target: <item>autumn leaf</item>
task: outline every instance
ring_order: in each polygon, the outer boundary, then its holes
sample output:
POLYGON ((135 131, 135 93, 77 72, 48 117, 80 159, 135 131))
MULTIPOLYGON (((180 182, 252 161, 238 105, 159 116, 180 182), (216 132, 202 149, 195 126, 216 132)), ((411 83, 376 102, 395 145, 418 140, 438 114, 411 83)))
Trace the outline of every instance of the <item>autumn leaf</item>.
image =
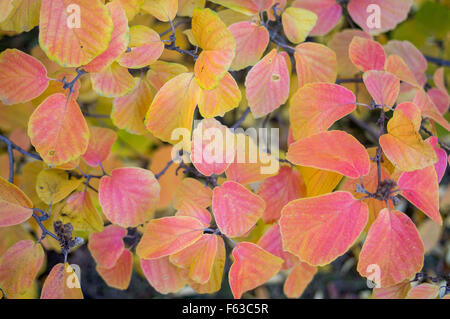
POLYGON ((269 33, 265 27, 249 21, 243 21, 232 24, 228 28, 232 34, 236 42, 235 56, 230 66, 231 70, 241 70, 249 66, 255 65, 261 58, 269 43, 269 33))
POLYGON ((64 67, 76 67, 87 64, 95 58, 107 50, 112 37, 113 27, 113 22, 106 6, 99 1, 83 0, 42 0, 41 11, 39 26, 39 44, 49 58, 64 67), (79 19, 68 16, 73 10, 73 5, 78 5, 80 14, 79 19), (72 11, 66 9, 71 5, 72 11), (71 51, 66 49, 71 47, 71 51))
POLYGON ((262 59, 251 69, 247 75, 245 82, 247 100, 252 111, 253 116, 257 118, 261 117, 277 109, 280 105, 285 103, 289 95, 290 78, 289 71, 286 60, 288 55, 284 52, 279 53, 274 49, 262 59))
POLYGON ((298 165, 333 171, 352 178, 363 176, 368 174, 370 165, 369 156, 365 147, 361 144, 352 136, 346 132, 334 130, 313 135, 300 140, 290 145, 286 158, 291 162, 298 165))
POLYGON ((128 45, 129 47, 118 59, 119 64, 127 68, 142 68, 151 64, 157 60, 161 55, 164 49, 164 44, 160 39, 159 34, 154 30, 142 25, 135 25, 130 28, 130 40, 128 45))
POLYGON ((105 215, 112 222, 123 227, 134 227, 147 221, 152 217, 157 204, 159 200, 160 186, 154 175, 151 171, 145 169, 133 167, 115 168, 111 173, 111 176, 103 176, 100 181, 99 194, 99 201, 105 215))
POLYGON ((131 279, 132 271, 133 260, 133 256, 129 250, 125 249, 112 268, 105 268, 97 264, 96 269, 99 274, 108 285, 109 286, 121 290, 126 290, 128 287, 131 279))
POLYGON ((433 166, 430 166, 423 169, 409 172, 403 172, 400 176, 397 183, 400 190, 400 194, 440 225, 442 225, 442 218, 439 212, 439 187, 436 172, 433 166))
POLYGON ((18 187, 4 179, 0 176, 0 227, 4 227, 16 225, 21 223, 25 221, 31 217, 33 213, 32 206, 33 208, 33 204, 26 194, 21 191, 18 187))
POLYGON ((89 140, 89 130, 86 121, 81 112, 79 105, 73 97, 68 98, 64 94, 56 93, 49 97, 37 107, 29 119, 28 130, 28 134, 33 145, 48 165, 58 165, 67 163, 77 158, 86 152, 89 140))
POLYGON ((41 299, 83 299, 83 294, 81 290, 78 275, 74 271, 74 270, 69 264, 65 264, 59 263, 54 266, 45 280, 42 290, 41 295, 41 299))
POLYGON ((263 199, 250 191, 240 184, 233 181, 228 181, 220 186, 214 188, 212 202, 212 211, 215 217, 218 226, 221 232, 231 237, 236 237, 241 236, 248 232, 256 223, 256 222, 262 215, 266 206, 263 199))
POLYGON ((202 237, 204 226, 201 221, 193 217, 185 216, 174 216, 150 220, 145 229, 144 234, 138 246, 136 251, 139 257, 145 259, 156 259, 176 253, 192 245, 202 237))
POLYGON ((378 215, 377 219, 372 225, 365 240, 360 255, 357 270, 362 276, 367 277, 373 273, 373 267, 368 267, 371 265, 377 265, 379 270, 381 288, 392 286, 412 277, 422 269, 424 257, 424 248, 418 232, 415 226, 409 217, 403 213, 395 210, 383 209, 378 215))
POLYGON ((49 84, 49 80, 47 76, 47 71, 44 65, 37 59, 16 49, 7 49, 0 54, 0 68, 2 71, 0 74, 0 100, 6 104, 16 104, 29 101, 41 95, 47 88, 49 84))
POLYGON ((112 146, 117 138, 117 134, 112 130, 107 128, 99 127, 95 127, 91 126, 90 129, 90 137, 88 147, 86 151, 82 156, 85 162, 90 166, 95 167, 99 165, 108 158, 111 151, 112 146))
POLYGON ((90 252, 92 256, 99 266, 105 269, 110 269, 116 264, 118 260, 122 255, 125 248, 123 240, 127 233, 126 229, 119 226, 114 225, 110 225, 106 227, 100 232, 92 234, 89 239, 88 246, 90 252))
POLYGON ((242 294, 261 285, 274 276, 281 268, 283 261, 282 259, 271 254, 253 243, 245 242, 237 244, 233 251, 234 262, 231 267, 229 273, 229 283, 235 299, 241 299, 242 294))
POLYGON ((298 87, 300 88, 309 83, 324 82, 334 83, 337 76, 337 61, 335 52, 326 46, 316 43, 306 42, 296 46, 294 56, 296 64, 296 69, 298 80, 298 87))
POLYGON ((282 23, 284 32, 289 41, 293 43, 300 43, 304 41, 316 24, 318 18, 316 14, 312 11, 304 9, 293 7, 288 7, 282 14, 282 23))
POLYGON ((177 142, 179 138, 176 134, 173 137, 172 134, 176 133, 175 129, 180 129, 184 128, 190 132, 192 125, 194 111, 200 97, 201 91, 192 73, 183 73, 171 79, 163 85, 154 98, 145 117, 145 125, 150 132, 155 136, 163 140, 173 144, 177 142))
POLYGON ((370 70, 383 70, 385 65, 386 57, 385 51, 381 45, 377 42, 373 40, 357 36, 355 36, 352 40, 349 47, 349 55, 350 59, 355 66, 360 70, 364 72, 370 70))
POLYGON ((339 119, 352 112, 356 107, 355 103, 356 99, 355 95, 349 90, 337 84, 325 83, 313 83, 305 85, 301 88, 291 97, 289 110, 291 126, 293 133, 295 139, 300 139, 325 131, 339 119))
POLYGON ((281 213, 280 226, 284 249, 297 256, 303 261, 314 266, 325 265, 329 263, 346 252, 355 242, 358 238, 366 225, 368 218, 368 209, 366 204, 354 198, 349 192, 338 191, 329 194, 313 197, 299 199, 292 201, 284 207, 281 213))
POLYGON ((421 114, 419 108, 414 104, 409 102, 405 102, 398 105, 395 110, 393 116, 389 121, 387 125, 387 134, 382 135, 379 139, 380 144, 386 157, 399 169, 403 171, 411 171, 424 168, 433 164, 438 160, 433 149, 430 145, 423 141, 419 133, 421 122, 421 114))
POLYGON ((29 240, 23 240, 18 242, 7 250, 2 257, 2 260, 0 264, 0 287, 8 294, 15 295, 23 293, 32 286, 44 261, 45 255, 41 245, 29 240))
POLYGON ((177 292, 181 289, 187 284, 187 280, 180 269, 171 263, 168 256, 149 260, 145 259, 140 259, 140 265, 146 278, 152 287, 156 289, 159 292, 163 294, 173 293, 177 292))
POLYGON ((215 12, 209 9, 202 9, 196 8, 193 13, 192 22, 192 33, 199 47, 203 49, 195 63, 194 70, 196 79, 200 87, 204 89, 212 89, 216 87, 221 79, 225 76, 226 72, 230 66, 235 54, 236 43, 231 33, 215 12))

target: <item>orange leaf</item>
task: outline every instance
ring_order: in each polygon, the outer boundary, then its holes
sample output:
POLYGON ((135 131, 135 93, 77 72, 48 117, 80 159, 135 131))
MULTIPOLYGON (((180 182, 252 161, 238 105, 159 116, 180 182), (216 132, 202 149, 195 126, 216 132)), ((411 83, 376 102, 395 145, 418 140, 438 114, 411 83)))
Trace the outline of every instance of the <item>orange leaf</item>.
POLYGON ((189 277, 194 281, 201 284, 206 284, 209 280, 212 272, 218 244, 219 237, 213 234, 203 234, 199 240, 192 245, 175 254, 170 256, 170 261, 177 266, 183 268, 187 268, 189 271, 189 277))
POLYGON ((0 264, 0 285, 3 291, 8 294, 15 295, 23 293, 32 286, 44 261, 44 251, 40 244, 36 244, 31 240, 23 240, 18 242, 7 250, 2 257, 2 260, 0 264))
POLYGON ((400 176, 397 183, 399 188, 401 190, 400 194, 440 225, 442 225, 442 218, 439 212, 439 188, 437 176, 433 166, 430 166, 423 169, 409 172, 403 172, 400 176))
POLYGON ((382 46, 377 42, 370 39, 365 38, 357 36, 352 39, 349 48, 349 55, 350 59, 355 66, 360 70, 364 72, 370 70, 383 70, 385 63, 386 59, 386 55, 384 50, 382 46))
POLYGON ((91 78, 92 86, 93 90, 101 96, 110 97, 118 97, 123 96, 129 93, 133 90, 135 83, 133 76, 129 72, 127 68, 120 66, 118 63, 114 62, 106 67, 101 71, 97 73, 91 73, 91 78))
POLYGON ((182 270, 170 263, 168 256, 150 260, 140 259, 140 264, 144 274, 146 278, 152 287, 159 292, 163 294, 173 293, 177 292, 185 286, 187 282, 186 278, 182 274, 182 270))
POLYGON ((57 93, 49 97, 37 107, 29 119, 28 134, 34 147, 48 165, 54 166, 70 162, 86 152, 89 140, 89 130, 85 119, 74 97, 68 98, 63 94, 57 93))
POLYGON ((300 140, 290 145, 286 157, 291 162, 298 165, 333 171, 352 178, 355 178, 369 174, 370 159, 367 151, 363 145, 358 142, 353 136, 343 131, 336 130, 319 133, 300 140))
POLYGON ((382 33, 394 29, 398 24, 406 19, 412 4, 412 1, 408 0, 399 0, 395 1, 383 0, 359 0, 357 1, 350 1, 348 4, 348 11, 351 17, 364 31, 376 34, 382 33), (367 21, 371 21, 371 17, 374 13, 373 9, 369 10, 369 5, 376 5, 380 13, 379 22, 379 26, 372 26, 367 21))
POLYGON ((153 94, 149 82, 144 78, 134 78, 134 89, 129 94, 114 99, 111 114, 111 118, 114 125, 121 129, 124 129, 133 134, 144 134, 148 132, 145 127, 143 121, 146 113, 153 98, 153 94))
POLYGON ((379 140, 381 146, 387 158, 391 161, 394 166, 402 171, 411 171, 424 168, 433 164, 437 161, 436 154, 431 146, 427 143, 423 141, 418 131, 421 123, 421 116, 419 108, 415 104, 408 102, 404 102, 397 106, 392 117, 387 124, 387 129, 388 133, 381 136, 379 140))
POLYGON ((371 227, 365 240, 359 258, 357 269, 362 276, 367 277, 373 274, 374 268, 370 265, 376 265, 379 267, 380 281, 381 288, 388 287, 409 279, 422 269, 424 257, 424 247, 417 230, 415 226, 409 217, 400 211, 390 211, 384 208, 378 215, 376 220, 371 227))
POLYGON ((220 290, 221 288, 224 269, 226 257, 226 253, 224 241, 223 239, 219 237, 217 243, 217 249, 216 254, 210 276, 209 281, 203 284, 197 283, 189 279, 189 284, 197 293, 204 294, 206 293, 211 294, 216 292, 220 290))
POLYGON ((112 38, 106 51, 105 51, 83 67, 88 72, 99 72, 109 65, 121 55, 127 48, 129 41, 129 30, 127 16, 119 0, 114 0, 106 5, 112 18, 113 26, 112 38))
POLYGON ((286 60, 288 55, 284 52, 279 53, 274 49, 257 63, 248 73, 245 82, 246 92, 246 96, 254 118, 259 118, 277 109, 280 105, 285 103, 289 95, 290 79, 289 71, 286 60))
POLYGON ((226 73, 226 75, 221 79, 218 87, 214 89, 210 90, 202 90, 198 104, 199 110, 201 115, 205 118, 220 116, 224 116, 225 113, 239 106, 239 102, 241 101, 241 92, 235 80, 230 73, 226 73))
POLYGON ((16 104, 29 101, 41 95, 47 88, 50 80, 47 77, 47 71, 44 65, 37 59, 16 49, 7 49, 0 54, 0 68, 2 71, 0 74, 0 100, 5 104, 16 104))
POLYGON ((210 225, 212 217, 211 218, 211 213, 206 209, 191 203, 186 202, 182 204, 182 205, 178 210, 175 216, 188 216, 193 217, 201 221, 204 226, 204 227, 208 227, 210 225))
POLYGON ((241 133, 235 131, 235 138, 236 136, 235 144, 236 148, 235 153, 236 155, 234 161, 230 164, 225 172, 228 180, 232 180, 241 184, 244 185, 260 181, 277 174, 279 166, 279 161, 272 154, 267 154, 263 151, 258 149, 258 146, 252 136, 241 133), (257 149, 257 153, 253 151, 257 149))
POLYGON ((205 208, 210 206, 212 201, 212 190, 208 187, 199 181, 195 179, 191 178, 184 178, 176 190, 174 208, 179 209, 184 205, 187 204, 195 205, 200 207, 205 208))
POLYGON ((249 66, 255 65, 261 58, 269 42, 269 33, 265 27, 249 21, 245 21, 232 24, 228 28, 232 34, 236 42, 236 47, 235 56, 230 67, 233 70, 241 70, 249 66))
POLYGON ((283 290, 285 294, 288 298, 298 298, 301 296, 308 285, 313 279, 317 271, 317 267, 310 266, 306 263, 300 262, 295 266, 289 274, 285 281, 283 290))
POLYGON ((310 42, 306 42, 296 46, 294 56, 296 64, 296 69, 298 80, 298 87, 300 88, 309 83, 320 82, 325 82, 334 83, 337 76, 337 64, 336 55, 334 51, 324 45, 310 42))
POLYGON ((291 97, 289 113, 293 135, 296 140, 303 138, 325 131, 339 119, 352 112, 356 107, 355 103, 356 99, 355 95, 349 90, 337 84, 325 83, 312 83, 306 85, 301 88, 291 97))
POLYGON ((33 204, 26 194, 21 191, 17 186, 0 177, 0 227, 4 227, 11 226, 22 223, 27 220, 31 217, 33 212, 32 210, 33 204))
POLYGON ((450 131, 450 125, 448 121, 442 116, 439 110, 434 103, 427 93, 421 88, 417 90, 417 91, 414 97, 413 102, 420 108, 423 117, 427 117, 432 119, 442 126, 448 131, 450 131))
MULTIPOLYGON (((328 43, 329 48, 331 48, 336 54, 338 74, 344 77, 351 77, 359 72, 358 68, 354 66, 349 57, 349 46, 352 40, 355 36, 362 37, 369 39, 373 38, 367 33, 361 30, 353 29, 345 29, 341 31, 336 33, 333 37, 328 43)), ((331 0, 324 0, 329 1, 331 0)))
POLYGON ((203 9, 197 8, 193 10, 192 25, 192 32, 198 46, 203 49, 195 63, 194 70, 197 81, 200 87, 204 89, 212 89, 218 86, 219 82, 225 75, 230 66, 235 54, 236 43, 233 36, 226 26, 215 12, 209 9, 203 9))
POLYGON ((247 291, 255 288, 263 284, 274 276, 281 268, 283 260, 269 253, 255 244, 247 242, 243 242, 237 244, 232 253, 234 260, 229 272, 229 282, 233 295, 235 299, 240 299, 243 293, 247 291))
POLYGON ((315 266, 325 265, 331 262, 343 254, 353 245, 360 235, 366 225, 368 218, 368 209, 366 204, 354 198, 349 192, 338 191, 329 194, 313 197, 294 200, 284 207, 281 214, 280 225, 284 249, 299 257, 303 261, 315 266))
POLYGON ((284 262, 282 266, 282 270, 286 270, 292 268, 299 261, 297 257, 288 252, 283 250, 282 241, 280 230, 280 226, 276 223, 265 232, 265 233, 259 240, 257 244, 262 248, 268 252, 278 257, 283 259, 284 262))
POLYGON ((145 229, 144 234, 138 246, 136 251, 139 257, 146 259, 156 259, 176 253, 192 245, 202 237, 204 226, 200 220, 189 216, 174 216, 150 220, 145 229))
POLYGON ((99 192, 99 201, 105 215, 110 221, 124 227, 134 227, 147 221, 152 217, 157 204, 159 200, 160 186, 154 175, 151 171, 145 169, 133 167, 127 167, 125 168, 117 168, 112 171, 111 176, 103 176, 100 181, 99 192))
POLYGON ((419 85, 413 73, 412 72, 400 56, 394 55, 390 55, 387 59, 385 63, 385 70, 395 75, 401 80, 405 82, 414 86, 419 86, 419 85))
POLYGON ((292 200, 306 196, 306 187, 300 173, 294 168, 287 166, 282 166, 277 175, 265 179, 261 184, 258 190, 258 194, 266 203, 266 208, 262 217, 265 223, 271 223, 279 219, 282 207, 292 200))
POLYGON ((101 164, 109 156, 112 146, 117 138, 117 134, 112 130, 107 128, 97 127, 90 127, 90 137, 88 147, 86 151, 82 157, 86 163, 90 166, 95 167, 101 164))
POLYGON ((265 209, 265 203, 263 199, 250 191, 240 184, 233 181, 227 181, 220 186, 214 188, 213 192, 212 207, 212 211, 215 217, 217 225, 221 231, 223 233, 231 237, 236 237, 241 236, 248 232, 255 225, 257 221, 262 215, 265 209))
POLYGON ((209 176, 213 174, 219 175, 223 173, 233 161, 235 156, 234 147, 234 134, 225 126, 212 117, 201 121, 194 130, 192 136, 192 143, 191 160, 196 169, 205 176, 209 176))
POLYGON ((125 248, 123 240, 127 233, 126 229, 119 226, 113 225, 105 227, 103 231, 98 233, 94 233, 90 236, 88 246, 90 252, 92 256, 99 266, 106 269, 112 268, 116 264, 118 260, 122 255, 125 248))
POLYGON ((363 75, 363 80, 366 87, 371 96, 374 100, 376 104, 382 105, 393 106, 396 101, 400 91, 400 80, 394 75, 388 72, 375 70, 366 71, 363 75))
POLYGON ((120 56, 118 60, 119 64, 127 68, 142 68, 151 64, 157 60, 161 55, 164 49, 164 44, 160 39, 159 33, 143 25, 135 25, 130 28, 130 36, 129 49, 120 56))
POLYGON ((65 264, 59 263, 54 266, 47 277, 42 288, 41 299, 83 299, 83 294, 81 290, 78 276, 69 264, 65 264))
POLYGON ((41 7, 41 11, 39 26, 39 44, 49 58, 64 67, 76 67, 87 64, 95 58, 107 50, 112 37, 113 27, 112 19, 106 6, 99 1, 83 0, 43 0, 41 7), (73 7, 74 5, 78 5, 78 10, 73 7), (75 17, 78 11, 79 17, 75 17))
POLYGON ((124 290, 128 288, 131 279, 133 262, 133 256, 129 250, 125 249, 115 264, 112 268, 104 268, 99 265, 96 266, 96 269, 99 274, 107 284, 109 286, 120 290, 124 290))
POLYGON ((164 141, 174 143, 178 141, 179 136, 172 136, 176 129, 185 129, 191 132, 194 111, 199 100, 201 91, 192 73, 184 73, 174 77, 163 85, 154 98, 147 113, 145 120, 145 125, 152 134, 164 141))
POLYGON ((424 56, 411 42, 407 41, 391 40, 385 46, 385 50, 390 56, 391 54, 399 56, 405 62, 407 66, 412 72, 419 86, 423 86, 427 80, 424 72, 427 70, 428 65, 426 60, 424 56))

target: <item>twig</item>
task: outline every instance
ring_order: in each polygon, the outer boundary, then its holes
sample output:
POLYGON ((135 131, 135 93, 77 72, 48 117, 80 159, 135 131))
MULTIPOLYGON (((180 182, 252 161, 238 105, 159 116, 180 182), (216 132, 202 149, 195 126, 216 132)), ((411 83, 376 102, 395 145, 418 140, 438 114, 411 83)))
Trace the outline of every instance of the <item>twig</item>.
POLYGON ((335 83, 337 84, 348 83, 363 83, 363 79, 361 78, 344 78, 340 79, 337 79, 335 83))
POLYGON ((161 171, 157 174, 155 174, 155 178, 158 179, 167 171, 174 162, 174 161, 172 158, 161 171))
POLYGON ((450 67, 450 61, 448 60, 443 59, 429 56, 428 55, 424 55, 427 61, 430 62, 431 62, 440 66, 443 66, 450 67))
POLYGON ((250 111, 250 107, 248 107, 241 116, 238 120, 231 128, 234 129, 238 128, 245 120, 248 115, 249 114, 251 110, 250 111))

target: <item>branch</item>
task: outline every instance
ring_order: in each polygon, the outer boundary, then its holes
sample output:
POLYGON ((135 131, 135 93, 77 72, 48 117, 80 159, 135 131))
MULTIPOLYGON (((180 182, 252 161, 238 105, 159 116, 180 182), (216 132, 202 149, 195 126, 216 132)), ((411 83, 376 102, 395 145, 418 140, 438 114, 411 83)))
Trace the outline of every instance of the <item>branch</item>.
POLYGON ((344 78, 340 79, 337 79, 335 83, 337 84, 348 83, 363 83, 363 79, 361 78, 344 78))
POLYGON ((165 174, 165 173, 174 162, 173 158, 172 160, 170 160, 162 170, 157 174, 155 174, 155 178, 158 179, 164 174, 165 174))
POLYGON ((192 51, 188 50, 181 49, 180 47, 175 45, 176 40, 175 29, 176 26, 173 24, 172 20, 169 20, 171 27, 171 29, 167 31, 172 33, 169 38, 170 42, 170 43, 165 45, 165 49, 172 50, 178 52, 182 54, 190 55, 194 60, 195 62, 198 57, 197 53, 196 55, 197 50, 192 51))
POLYGON ((429 56, 428 55, 424 55, 427 61, 430 62, 434 63, 440 66, 443 66, 450 67, 450 61, 448 60, 443 59, 429 56))
POLYGON ((9 174, 8 181, 11 183, 15 182, 14 181, 14 158, 13 149, 17 150, 18 151, 22 154, 36 159, 38 160, 42 160, 42 159, 39 155, 27 152, 14 143, 8 138, 2 135, 0 135, 0 140, 4 142, 6 144, 9 158, 9 174))
POLYGON ((251 110, 250 111, 250 107, 248 107, 241 116, 238 120, 231 128, 234 129, 238 128, 245 120, 248 115, 249 114, 251 110))

